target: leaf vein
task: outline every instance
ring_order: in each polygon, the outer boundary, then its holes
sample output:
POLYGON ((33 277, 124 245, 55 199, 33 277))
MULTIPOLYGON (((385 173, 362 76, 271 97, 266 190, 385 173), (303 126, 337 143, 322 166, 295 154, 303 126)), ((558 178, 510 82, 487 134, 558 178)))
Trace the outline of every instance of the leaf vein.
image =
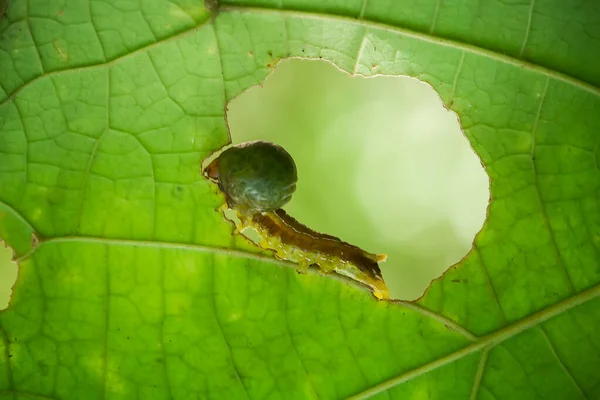
POLYGON ((98 45, 101 50, 102 54, 102 57, 105 62, 107 61, 106 52, 98 32, 98 29, 94 21, 92 10, 92 0, 87 0, 88 4, 88 8, 89 18, 90 24, 92 25, 96 40, 98 41, 98 45))
POLYGON ((41 74, 25 83, 21 86, 7 94, 6 98, 0 102, 0 107, 14 99, 19 93, 36 82, 49 77, 77 72, 93 70, 100 68, 110 67, 122 61, 136 56, 142 53, 150 50, 164 43, 167 43, 184 37, 197 31, 197 29, 202 27, 209 22, 208 20, 200 24, 176 34, 139 48, 109 61, 102 63, 63 69, 41 74))
POLYGON ((479 254, 479 258, 481 267, 493 298, 497 306, 501 317, 504 324, 506 321, 506 317, 499 299, 495 288, 493 282, 485 265, 481 251, 478 246, 474 242, 473 247, 479 254))
POLYGON ((1 339, 4 344, 4 357, 6 361, 6 367, 5 371, 7 380, 10 388, 14 388, 14 380, 13 376, 11 359, 10 350, 10 342, 7 334, 1 324, 0 329, 1 339))
POLYGON ((529 8, 527 24, 525 30, 523 41, 520 49, 519 56, 522 57, 524 53, 526 47, 528 43, 529 36, 531 31, 531 26, 533 14, 533 12, 535 4, 535 0, 530 0, 530 6, 529 8))
POLYGON ((470 400, 476 400, 481 386, 481 383, 485 369, 488 356, 489 349, 484 349, 482 352, 478 365, 478 366, 474 380, 473 387, 470 396, 470 400))
POLYGON ((449 101, 453 101, 454 99, 455 94, 459 76, 463 66, 465 55, 465 51, 461 52, 461 56, 459 62, 453 81, 451 93, 449 100, 449 101))
POLYGON ((380 383, 364 391, 356 394, 349 398, 353 400, 365 399, 383 392, 396 386, 444 366, 483 349, 487 347, 491 348, 509 339, 526 330, 536 326, 549 319, 568 311, 577 306, 588 302, 600 296, 600 283, 590 288, 528 316, 492 333, 482 337, 476 342, 454 352, 429 363, 408 371, 403 372, 397 376, 386 381, 380 383))
POLYGON ((473 334, 465 328, 453 321, 439 314, 420 306, 416 303, 407 301, 399 300, 393 300, 392 302, 403 306, 414 311, 415 311, 444 325, 448 328, 460 334, 470 341, 477 341, 478 337, 473 334))
POLYGON ((4 207, 29 228, 33 233, 37 235, 37 233, 35 229, 31 223, 24 217, 12 206, 5 202, 1 200, 0 201, 0 207, 4 207))
POLYGON ((338 312, 336 313, 339 324, 341 328, 340 331, 342 335, 347 349, 353 361, 354 365, 359 372, 362 379, 365 384, 369 381, 352 347, 351 343, 348 339, 347 331, 347 327, 343 325, 341 314, 342 316, 342 301, 341 297, 342 293, 342 287, 340 284, 338 287, 337 306, 338 312))
POLYGON ((364 18, 364 17, 368 2, 368 0, 363 0, 362 3, 360 11, 358 16, 356 17, 361 20, 364 18))
POLYGON ((104 254, 105 260, 105 266, 106 270, 105 275, 105 283, 106 303, 105 307, 104 334, 102 349, 102 360, 103 360, 101 376, 101 384, 98 399, 103 400, 106 398, 106 390, 108 371, 108 340, 109 328, 110 294, 110 282, 109 259, 108 248, 104 254))
MULTIPOLYGON (((269 255, 257 254, 238 250, 195 244, 190 244, 171 242, 151 241, 124 239, 114 239, 86 236, 65 236, 63 237, 50 238, 40 241, 39 245, 15 260, 18 263, 32 256, 40 247, 56 243, 75 242, 107 245, 173 249, 201 252, 210 253, 217 253, 227 255, 231 257, 238 257, 296 269, 297 265, 291 262, 283 260, 279 260, 269 255)), ((460 334, 471 341, 476 341, 477 337, 467 330, 453 321, 443 316, 411 302, 397 300, 391 302, 405 307, 417 312, 430 319, 433 319, 460 334)), ((362 289, 366 289, 363 285, 351 279, 344 276, 332 273, 324 273, 318 268, 310 268, 308 272, 324 276, 331 279, 335 279, 354 287, 362 289)))
POLYGON ((291 274, 285 274, 286 278, 285 280, 286 284, 285 297, 285 310, 284 314, 285 318, 286 330, 288 333, 292 347, 294 350, 299 360, 303 370, 306 376, 307 381, 316 399, 319 399, 320 397, 309 374, 303 359, 297 347, 293 336, 290 328, 289 319, 289 300, 290 296, 289 285, 291 274))
POLYGON ((564 363, 556 351, 554 345, 547 334, 546 330, 544 328, 542 324, 538 326, 540 332, 544 338, 548 346, 551 353, 556 360, 559 365, 564 372, 572 382, 577 391, 580 393, 583 399, 588 399, 587 395, 586 395, 570 370, 564 363))
MULTIPOLYGON (((226 106, 228 98, 227 95, 227 90, 225 84, 225 75, 223 62, 222 57, 221 45, 219 41, 219 38, 215 24, 215 21, 211 25, 212 27, 218 54, 219 63, 221 72, 222 82, 223 96, 223 100, 224 110, 226 106)), ((231 143, 231 136, 230 131, 228 126, 227 133, 228 137, 228 142, 231 143)))
POLYGON ((170 382, 168 370, 167 359, 165 345, 165 331, 164 322, 166 318, 166 291, 165 287, 166 267, 165 260, 163 259, 161 271, 162 276, 161 277, 162 286, 161 287, 161 303, 163 318, 160 327, 160 343, 161 353, 163 361, 164 367, 165 381, 168 397, 170 399, 174 399, 173 395, 170 382))
POLYGON ((541 95, 533 126, 532 133, 531 158, 533 177, 533 183, 537 193, 544 223, 549 234, 552 247, 559 265, 565 277, 571 292, 575 291, 574 285, 568 270, 565 265, 559 250, 554 233, 551 227, 544 200, 543 200, 538 182, 537 176, 535 150, 536 140, 536 136, 539 120, 543 107, 549 85, 550 77, 547 77, 543 91, 541 95))
POLYGON ((357 76, 357 72, 360 64, 359 63, 362 56, 363 51, 367 44, 368 38, 368 33, 366 30, 361 41, 358 52, 356 58, 356 62, 355 62, 352 74, 357 76))
POLYGON ((83 214, 83 209, 86 197, 87 189, 87 185, 93 163, 101 140, 103 136, 106 131, 104 131, 97 139, 95 144, 92 150, 85 173, 83 177, 82 188, 81 200, 78 209, 77 213, 78 219, 77 228, 77 232, 81 231, 80 230, 83 214))
POLYGON ((210 269, 211 271, 211 284, 212 293, 210 293, 208 297, 211 301, 214 312, 216 324, 230 356, 231 360, 231 365, 241 386, 244 390, 247 399, 251 398, 249 394, 248 389, 245 384, 241 377, 239 370, 234 358, 232 349, 226 336, 224 331, 217 307, 216 294, 216 269, 215 265, 214 258, 210 269))
POLYGON ((351 17, 329 14, 296 10, 286 10, 274 9, 264 6, 240 6, 224 5, 220 7, 220 12, 257 13, 279 13, 300 18, 321 19, 333 20, 350 24, 358 24, 367 28, 371 28, 406 37, 421 40, 425 42, 439 45, 445 47, 463 51, 534 72, 544 75, 563 82, 600 97, 600 87, 591 84, 561 72, 534 63, 509 56, 498 52, 473 45, 435 36, 417 31, 367 20, 357 20, 351 17))
POLYGON ((435 30, 435 28, 437 23, 440 7, 441 9, 441 4, 443 0, 437 0, 436 3, 435 8, 433 12, 432 22, 430 27, 429 32, 431 35, 435 30))
POLYGON ((27 25, 28 30, 31 37, 32 42, 35 49, 36 54, 42 70, 43 72, 44 68, 44 67, 39 49, 35 40, 31 26, 30 19, 30 0, 25 0, 26 14, 25 21, 27 25))

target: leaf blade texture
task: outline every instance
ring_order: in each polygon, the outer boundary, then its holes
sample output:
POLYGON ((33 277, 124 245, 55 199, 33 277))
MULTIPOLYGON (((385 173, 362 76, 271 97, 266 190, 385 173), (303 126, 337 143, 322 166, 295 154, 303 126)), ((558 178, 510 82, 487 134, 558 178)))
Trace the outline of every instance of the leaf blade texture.
POLYGON ((0 398, 251 398, 337 398, 356 397, 406 398, 414 395, 448 399, 595 398, 600 396, 598 348, 600 259, 600 98, 598 5, 588 2, 569 8, 555 1, 480 6, 475 2, 414 2, 401 7, 392 1, 267 1, 221 2, 218 14, 199 3, 185 0, 118 5, 103 1, 51 3, 11 1, 0 27, 0 232, 19 260, 19 277, 9 309, 0 313, 0 398), (294 56, 326 59, 351 74, 413 76, 434 86, 447 106, 460 116, 462 128, 490 174, 492 198, 488 218, 469 255, 434 283, 417 303, 375 302, 368 293, 339 281, 309 274, 303 277, 231 235, 231 227, 214 211, 223 199, 199 174, 199 161, 228 141, 224 104, 247 88, 263 81, 280 59, 294 56))

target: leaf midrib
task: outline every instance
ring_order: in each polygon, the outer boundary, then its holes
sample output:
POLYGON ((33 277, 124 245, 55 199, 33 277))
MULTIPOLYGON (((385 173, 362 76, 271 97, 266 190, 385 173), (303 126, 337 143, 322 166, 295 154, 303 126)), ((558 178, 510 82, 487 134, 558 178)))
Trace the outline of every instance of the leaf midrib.
POLYGON ((512 324, 486 335, 481 337, 475 342, 461 349, 422 366, 403 373, 391 379, 376 385, 360 393, 354 395, 348 398, 354 400, 365 399, 390 389, 400 384, 410 380, 481 350, 488 350, 526 330, 536 326, 577 306, 588 302, 600 296, 600 283, 590 288, 519 320, 512 324))
MULTIPOLYGON (((52 244, 69 243, 79 243, 98 244, 110 246, 123 246, 128 247, 179 250, 206 253, 214 253, 253 260, 282 267, 297 269, 297 264, 289 261, 281 260, 269 255, 207 245, 147 240, 108 238, 89 236, 64 236, 58 237, 36 240, 31 249, 13 261, 18 264, 30 258, 41 248, 52 244)), ((414 302, 399 300, 387 300, 391 303, 401 305, 439 323, 456 332, 470 341, 476 341, 477 337, 465 328, 444 316, 421 306, 414 302)), ((319 268, 310 267, 307 272, 339 281, 362 290, 369 290, 366 286, 348 277, 333 273, 325 273, 319 268)), ((33 235, 37 238, 35 231, 33 235)))

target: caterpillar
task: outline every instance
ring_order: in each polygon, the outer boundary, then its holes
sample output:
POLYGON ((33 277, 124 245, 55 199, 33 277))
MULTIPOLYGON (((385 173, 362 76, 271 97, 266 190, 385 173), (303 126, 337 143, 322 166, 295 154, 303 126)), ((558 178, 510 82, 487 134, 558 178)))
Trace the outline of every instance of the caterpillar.
POLYGON ((205 174, 209 179, 218 184, 220 190, 225 194, 228 205, 243 213, 248 213, 270 211, 280 208, 288 202, 296 188, 297 176, 296 166, 291 155, 280 146, 265 141, 255 141, 228 148, 207 166, 205 174))
POLYGON ((379 299, 389 299, 389 291, 383 279, 378 263, 386 260, 386 255, 369 253, 334 236, 317 232, 305 226, 289 215, 280 207, 289 201, 296 187, 297 176, 295 164, 291 156, 281 147, 271 143, 259 141, 246 143, 226 150, 208 165, 204 171, 205 177, 218 184, 228 203, 221 207, 221 211, 233 210, 238 220, 234 222, 237 232, 244 234, 245 229, 252 228, 260 237, 258 244, 261 248, 273 251, 276 258, 293 262, 299 266, 298 272, 306 272, 310 266, 317 266, 325 273, 336 273, 347 277, 369 287, 375 297, 379 299))

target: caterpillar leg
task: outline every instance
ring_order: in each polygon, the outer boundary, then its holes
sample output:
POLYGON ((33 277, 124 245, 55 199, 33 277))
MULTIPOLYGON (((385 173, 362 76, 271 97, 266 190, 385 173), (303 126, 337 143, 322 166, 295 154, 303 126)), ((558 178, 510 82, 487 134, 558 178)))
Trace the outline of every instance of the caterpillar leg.
POLYGON ((297 273, 302 274, 306 274, 308 270, 311 266, 312 265, 309 261, 305 260, 299 260, 298 263, 297 273))

